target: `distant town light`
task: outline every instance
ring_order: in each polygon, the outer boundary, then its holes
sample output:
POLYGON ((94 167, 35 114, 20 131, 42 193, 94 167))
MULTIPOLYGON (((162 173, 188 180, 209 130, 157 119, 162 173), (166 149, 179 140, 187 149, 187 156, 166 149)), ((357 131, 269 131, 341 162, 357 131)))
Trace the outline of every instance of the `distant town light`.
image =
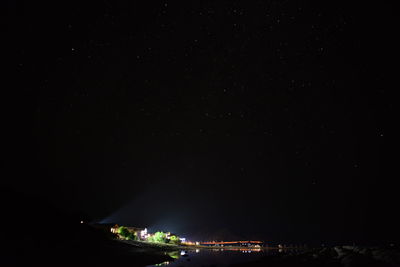
POLYGON ((85 222, 81 221, 79 222, 82 224, 85 222))

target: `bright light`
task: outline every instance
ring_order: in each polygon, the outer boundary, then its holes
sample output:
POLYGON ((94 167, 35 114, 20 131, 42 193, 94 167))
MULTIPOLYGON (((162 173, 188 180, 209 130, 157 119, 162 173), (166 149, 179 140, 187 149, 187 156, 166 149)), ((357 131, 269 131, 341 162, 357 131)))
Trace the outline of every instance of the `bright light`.
POLYGON ((186 242, 186 238, 179 238, 181 242, 186 242))
POLYGON ((81 221, 79 222, 82 224, 85 222, 81 221))
POLYGON ((143 229, 145 230, 140 231, 140 234, 141 238, 146 238, 147 236, 147 228, 143 229))

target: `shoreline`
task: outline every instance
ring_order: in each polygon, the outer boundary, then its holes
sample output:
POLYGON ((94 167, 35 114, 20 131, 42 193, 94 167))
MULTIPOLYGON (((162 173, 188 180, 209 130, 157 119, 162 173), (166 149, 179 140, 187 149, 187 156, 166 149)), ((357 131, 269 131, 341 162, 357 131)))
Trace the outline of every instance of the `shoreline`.
POLYGON ((233 249, 245 249, 254 250, 258 249, 263 250, 276 249, 280 249, 277 247, 257 247, 235 246, 213 246, 191 245, 176 245, 160 243, 154 243, 142 241, 123 240, 117 239, 113 239, 116 241, 131 245, 135 247, 142 248, 146 248, 158 250, 172 251, 177 250, 185 250, 208 249, 228 249, 226 250, 233 249))

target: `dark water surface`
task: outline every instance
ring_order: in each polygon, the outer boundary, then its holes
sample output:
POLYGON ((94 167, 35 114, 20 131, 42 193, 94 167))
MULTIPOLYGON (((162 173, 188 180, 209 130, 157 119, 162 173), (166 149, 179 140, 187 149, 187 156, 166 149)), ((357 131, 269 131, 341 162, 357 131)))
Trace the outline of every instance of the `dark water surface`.
POLYGON ((250 249, 242 249, 238 250, 226 249, 196 249, 198 250, 181 251, 173 253, 169 256, 176 258, 174 261, 161 263, 156 265, 148 265, 151 266, 169 266, 174 267, 183 266, 187 267, 198 266, 228 266, 232 264, 238 263, 242 263, 257 260, 266 255, 271 255, 276 253, 276 250, 250 249))

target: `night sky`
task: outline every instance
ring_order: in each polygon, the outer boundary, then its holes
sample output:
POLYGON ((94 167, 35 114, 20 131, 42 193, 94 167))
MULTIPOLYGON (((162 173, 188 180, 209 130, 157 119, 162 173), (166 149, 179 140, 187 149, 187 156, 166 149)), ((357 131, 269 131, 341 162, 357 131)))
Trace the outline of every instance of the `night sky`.
POLYGON ((397 67, 397 51, 394 7, 387 4, 355 4, 319 1, 147 1, 104 1, 88 4, 67 2, 7 1, 7 34, 12 47, 12 67, 11 98, 2 100, 11 105, 6 114, 10 122, 7 132, 13 137, 8 142, 13 148, 6 154, 12 170, 1 182, 10 191, 43 199, 58 209, 80 213, 85 220, 109 222, 174 231, 196 239, 214 231, 229 231, 237 235, 279 242, 310 243, 339 242, 396 242, 399 221, 396 217, 399 194, 395 184, 397 151, 394 147, 394 128, 398 121, 394 114, 397 67))

